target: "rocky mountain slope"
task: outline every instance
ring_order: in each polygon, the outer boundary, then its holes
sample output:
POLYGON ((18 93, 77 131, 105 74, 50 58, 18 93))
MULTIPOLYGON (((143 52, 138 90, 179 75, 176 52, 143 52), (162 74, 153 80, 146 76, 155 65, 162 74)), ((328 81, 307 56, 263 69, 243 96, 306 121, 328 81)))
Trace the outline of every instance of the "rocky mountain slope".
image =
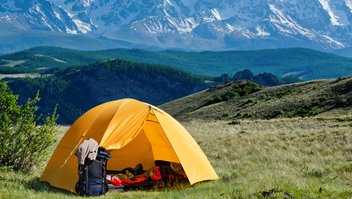
POLYGON ((293 1, 283 0, 262 0, 256 1, 224 0, 193 0, 189 1, 181 0, 158 0, 154 1, 140 0, 135 1, 89 0, 2 0, 0 6, 0 23, 4 29, 9 26, 22 30, 43 30, 53 32, 62 32, 70 34, 83 34, 98 38, 102 37, 117 40, 127 41, 132 43, 165 48, 191 49, 195 50, 208 49, 256 49, 286 47, 308 47, 327 50, 343 48, 352 46, 351 30, 352 26, 352 0, 336 0, 332 1, 326 0, 297 0, 293 1))

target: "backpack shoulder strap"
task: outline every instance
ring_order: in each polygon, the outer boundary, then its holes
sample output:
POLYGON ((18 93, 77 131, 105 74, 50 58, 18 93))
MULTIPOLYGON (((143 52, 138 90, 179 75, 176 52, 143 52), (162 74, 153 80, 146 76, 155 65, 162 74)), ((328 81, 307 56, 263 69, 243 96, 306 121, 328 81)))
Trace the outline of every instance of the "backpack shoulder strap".
POLYGON ((103 164, 102 168, 103 180, 102 188, 102 192, 104 195, 107 191, 108 193, 108 187, 106 179, 106 173, 107 165, 107 161, 106 159, 104 160, 103 158, 102 162, 103 164))
POLYGON ((85 179, 84 181, 85 185, 84 183, 85 188, 84 195, 88 195, 89 194, 88 192, 89 186, 88 188, 89 183, 88 182, 89 178, 88 173, 88 164, 85 164, 84 167, 84 173, 85 179))

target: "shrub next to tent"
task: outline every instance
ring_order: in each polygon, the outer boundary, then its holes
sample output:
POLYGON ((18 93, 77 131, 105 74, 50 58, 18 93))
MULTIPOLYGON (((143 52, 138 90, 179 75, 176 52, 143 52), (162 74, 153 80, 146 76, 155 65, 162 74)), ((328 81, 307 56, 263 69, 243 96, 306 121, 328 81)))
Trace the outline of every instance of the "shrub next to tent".
POLYGON ((30 171, 41 162, 47 153, 46 150, 54 141, 54 134, 55 132, 57 115, 55 109, 53 114, 44 118, 40 125, 37 124, 40 122, 41 117, 36 116, 35 113, 38 108, 35 104, 40 100, 38 95, 33 99, 28 99, 27 103, 23 106, 18 103, 18 96, 14 95, 6 84, 0 81, 0 159, 0 166, 12 167, 15 170, 20 170, 26 172, 30 171))

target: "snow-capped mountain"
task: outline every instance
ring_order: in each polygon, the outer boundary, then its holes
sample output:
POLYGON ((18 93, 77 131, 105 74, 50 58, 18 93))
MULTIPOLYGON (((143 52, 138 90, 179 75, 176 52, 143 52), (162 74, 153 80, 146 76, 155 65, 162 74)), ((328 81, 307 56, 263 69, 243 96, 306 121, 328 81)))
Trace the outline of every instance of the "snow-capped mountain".
POLYGON ((332 49, 338 49, 352 46, 352 0, 258 0, 254 1, 228 0, 138 0, 131 1, 124 0, 0 0, 0 25, 15 27, 19 29, 44 30, 55 32, 65 32, 69 34, 83 34, 92 36, 125 41, 164 48, 174 48, 200 50, 247 49, 274 48, 279 47, 308 47, 327 50, 332 49))
POLYGON ((49 31, 58 32, 66 32, 72 34, 78 33, 78 28, 76 24, 72 20, 65 10, 55 5, 53 2, 45 0, 1 0, 0 7, 0 25, 5 26, 12 26, 19 29, 45 30, 49 31))

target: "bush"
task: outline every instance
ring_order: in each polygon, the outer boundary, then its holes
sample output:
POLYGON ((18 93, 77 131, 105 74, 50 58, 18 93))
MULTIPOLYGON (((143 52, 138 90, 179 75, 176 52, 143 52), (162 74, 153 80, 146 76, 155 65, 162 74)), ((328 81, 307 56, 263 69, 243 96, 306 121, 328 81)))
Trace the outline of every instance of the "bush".
POLYGON ((340 96, 336 96, 334 100, 335 100, 335 107, 339 108, 344 107, 347 105, 347 100, 340 96))
POLYGON ((350 97, 347 97, 346 104, 348 106, 352 106, 352 96, 348 96, 350 97))
POLYGON ((221 97, 217 96, 213 96, 209 98, 206 100, 205 106, 221 102, 223 101, 221 97))
POLYGON ((240 97, 238 93, 234 91, 229 91, 227 92, 221 96, 222 101, 227 101, 235 98, 239 98, 240 97))
POLYGON ((21 105, 17 102, 18 96, 14 95, 6 84, 0 81, 0 160, 0 166, 12 167, 15 170, 20 170, 24 172, 28 172, 35 168, 45 158, 48 153, 47 148, 55 141, 54 134, 56 131, 56 122, 57 118, 56 111, 56 107, 52 116, 47 116, 43 118, 40 116, 36 116, 35 113, 38 109, 38 107, 34 105, 40 100, 38 95, 33 99, 28 99, 25 105, 21 105))

